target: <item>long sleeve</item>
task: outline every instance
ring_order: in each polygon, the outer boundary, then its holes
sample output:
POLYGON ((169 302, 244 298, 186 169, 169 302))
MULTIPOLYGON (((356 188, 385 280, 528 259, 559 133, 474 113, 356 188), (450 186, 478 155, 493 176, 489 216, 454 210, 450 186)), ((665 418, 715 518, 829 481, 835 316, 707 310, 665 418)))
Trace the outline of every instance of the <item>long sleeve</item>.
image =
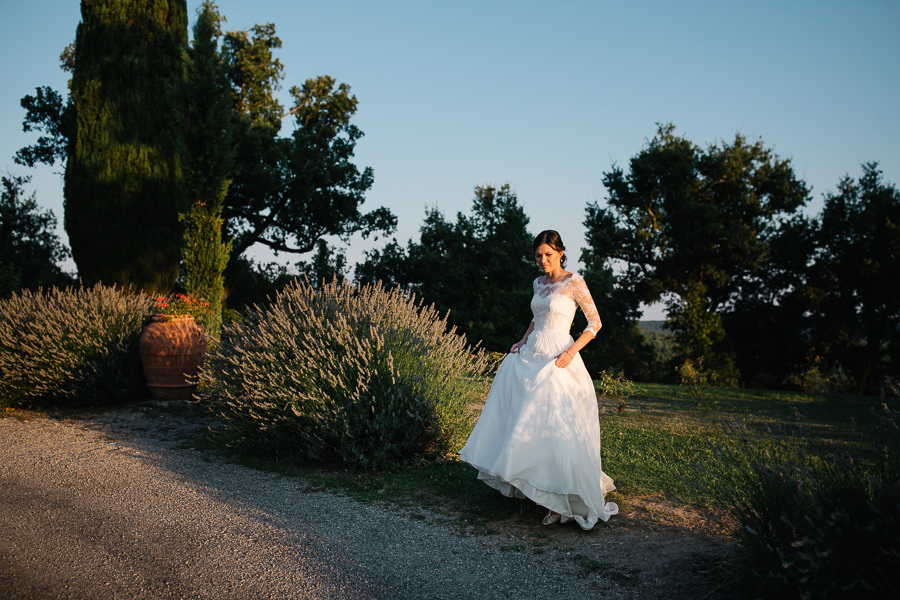
POLYGON ((581 276, 575 275, 572 279, 571 285, 574 299, 583 312, 587 320, 587 326, 584 331, 590 332, 595 338, 602 326, 601 320, 595 304, 592 298, 585 281, 581 276))

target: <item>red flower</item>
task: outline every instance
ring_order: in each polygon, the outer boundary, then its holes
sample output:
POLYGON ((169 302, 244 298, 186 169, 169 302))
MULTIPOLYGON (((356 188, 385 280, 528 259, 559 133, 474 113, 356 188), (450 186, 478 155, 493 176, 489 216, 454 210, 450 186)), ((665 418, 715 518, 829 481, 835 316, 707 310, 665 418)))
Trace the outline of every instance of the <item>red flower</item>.
POLYGON ((177 293, 169 296, 156 296, 154 304, 154 314, 172 316, 178 316, 189 315, 197 319, 203 318, 209 309, 209 302, 204 300, 191 297, 181 293, 177 293))

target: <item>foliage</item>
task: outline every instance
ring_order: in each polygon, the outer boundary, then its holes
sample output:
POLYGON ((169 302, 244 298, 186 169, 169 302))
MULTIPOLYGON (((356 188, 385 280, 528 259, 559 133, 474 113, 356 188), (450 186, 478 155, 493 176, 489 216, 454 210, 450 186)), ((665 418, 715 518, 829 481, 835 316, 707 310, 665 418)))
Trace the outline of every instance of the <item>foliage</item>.
POLYGON ((7 297, 20 288, 35 289, 39 287, 65 284, 69 279, 62 271, 58 263, 68 257, 68 251, 60 242, 55 232, 56 220, 52 212, 39 210, 34 194, 25 198, 23 187, 31 178, 8 175, 2 178, 2 191, 0 195, 0 298, 7 297))
POLYGON ((188 197, 191 203, 189 211, 182 215, 184 230, 182 274, 185 288, 190 295, 208 300, 210 309, 205 314, 202 324, 206 333, 217 339, 221 325, 224 299, 224 273, 230 257, 231 241, 223 239, 223 204, 234 168, 234 118, 228 77, 218 47, 222 17, 213 3, 208 0, 203 5, 193 29, 193 39, 188 52, 187 75, 185 88, 183 142, 186 148, 182 154, 188 197))
POLYGON ((824 367, 818 364, 814 364, 802 372, 792 374, 787 381, 794 385, 803 392, 806 396, 843 394, 851 391, 850 381, 839 366, 831 372, 824 372, 824 367))
POLYGON ((770 239, 766 259, 754 280, 745 284, 740 297, 736 299, 732 309, 723 315, 726 338, 724 345, 730 355, 735 356, 735 366, 745 384, 755 387, 783 387, 793 373, 804 368, 811 360, 811 314, 816 311, 810 284, 810 269, 815 253, 815 222, 802 215, 794 215, 778 223, 770 239))
POLYGON ((356 467, 383 468, 421 459, 436 460, 461 447, 470 428, 470 406, 484 394, 487 361, 483 352, 470 353, 464 338, 455 334, 432 306, 428 308, 400 289, 387 290, 379 284, 355 286, 335 281, 318 290, 309 284, 291 283, 266 307, 251 309, 244 320, 224 327, 220 346, 209 354, 201 379, 200 398, 227 421, 227 430, 236 446, 310 462, 339 462, 356 467))
POLYGON ((265 245, 278 252, 303 254, 313 251, 324 236, 335 236, 345 240, 355 233, 366 236, 393 231, 397 219, 384 207, 365 214, 359 210, 374 180, 371 168, 360 170, 351 162, 362 131, 350 122, 358 103, 347 84, 339 84, 327 75, 309 79, 301 86, 291 88, 292 107, 286 115, 273 94, 280 86, 283 67, 272 51, 282 46, 272 23, 243 31, 227 33, 223 42, 222 57, 229 79, 234 110, 238 117, 235 137, 237 150, 235 175, 226 199, 223 213, 228 234, 234 238, 233 258, 237 259, 255 244, 265 245), (290 138, 278 137, 282 117, 293 115, 295 128, 290 138))
POLYGON ((144 318, 151 311, 152 299, 143 293, 129 293, 119 288, 96 285, 92 287, 54 288, 44 291, 22 291, 0 302, 0 400, 11 405, 27 406, 43 402, 71 403, 120 402, 133 400, 143 384, 137 349, 137 342, 144 318))
POLYGON ((753 442, 753 434, 741 427, 731 427, 729 443, 718 448, 718 458, 741 474, 737 488, 720 499, 731 505, 740 525, 736 533, 740 549, 737 558, 739 585, 759 597, 815 599, 844 597, 865 598, 893 598, 899 578, 895 567, 900 556, 900 516, 897 511, 900 495, 900 439, 897 424, 898 413, 884 405, 881 423, 864 434, 868 442, 864 451, 819 438, 798 427, 780 427, 774 435, 783 451, 777 455, 762 450, 753 442))
POLYGON ((335 279, 341 280, 347 278, 347 259, 344 251, 335 249, 329 246, 325 240, 318 240, 316 247, 316 251, 309 263, 301 261, 296 264, 299 273, 304 277, 315 287, 319 287, 335 279))
MULTIPOLYGON (((358 107, 349 87, 324 74, 290 90, 294 105, 286 113, 275 97, 285 70, 274 54, 282 46, 272 23, 220 34, 223 17, 212 1, 205 2, 196 23, 193 43, 188 49, 184 0, 170 0, 146 9, 107 0, 86 0, 76 42, 61 55, 64 69, 74 71, 69 99, 45 86, 23 100, 25 130, 43 133, 36 143, 20 150, 15 160, 26 165, 66 161, 66 224, 76 261, 87 280, 132 281, 148 289, 172 289, 183 242, 179 214, 187 229, 187 246, 199 239, 210 246, 215 239, 206 235, 223 218, 223 239, 201 271, 213 273, 231 238, 231 263, 240 263, 242 255, 256 243, 280 252, 301 254, 312 252, 322 238, 389 234, 396 226, 396 218, 386 207, 363 213, 361 206, 374 178, 371 168, 359 169, 352 161, 362 131, 350 122, 358 107), (279 137, 282 119, 292 114, 294 129, 289 137, 279 137), (116 235, 97 235, 96 228, 113 222, 116 235), (146 177, 145 165, 151 163, 157 171, 157 178, 146 177), (164 26, 155 20, 163 12, 171 17, 164 26), (153 50, 148 46, 148 32, 155 32, 153 50), (200 215, 188 206, 198 203, 205 213, 200 215), (147 93, 153 94, 150 106, 145 106, 147 93)), ((183 274, 192 293, 212 294, 219 285, 204 278, 194 287, 195 274, 183 274)), ((245 274, 244 264, 230 264, 227 272, 245 274)), ((233 292, 241 280, 226 282, 233 292)))
POLYGON ((694 402, 698 407, 707 395, 711 386, 717 381, 717 375, 704 368, 704 362, 702 357, 695 362, 689 359, 685 359, 677 368, 682 386, 687 387, 694 402))
POLYGON ((623 373, 609 370, 605 370, 600 372, 595 380, 595 385, 599 395, 603 398, 612 400, 618 403, 617 411, 622 412, 626 408, 628 399, 636 393, 636 388, 633 382, 627 379, 623 373))
POLYGON ((213 3, 207 0, 203 5, 194 24, 192 40, 187 52, 186 77, 181 102, 182 112, 183 154, 182 159, 188 194, 192 201, 213 205, 221 210, 223 189, 230 180, 235 167, 234 130, 235 126, 230 87, 225 65, 218 47, 222 17, 213 3))
POLYGON ((645 328, 645 323, 640 323, 642 339, 648 350, 649 355, 644 364, 643 376, 640 380, 646 381, 673 382, 673 366, 677 354, 674 336, 669 330, 645 328))
POLYGON ((35 88, 35 96, 27 95, 21 99, 20 103, 27 113, 23 122, 23 132, 36 131, 42 133, 34 144, 24 147, 17 152, 14 158, 15 162, 21 165, 32 167, 40 163, 53 165, 58 161, 64 164, 68 153, 68 142, 73 137, 74 125, 74 116, 71 98, 64 99, 60 93, 47 86, 35 88))
POLYGON ((277 138, 275 128, 252 124, 245 117, 238 132, 238 171, 226 197, 224 214, 229 234, 234 237, 234 254, 239 256, 254 244, 262 244, 277 252, 302 254, 314 250, 321 237, 333 236, 346 241, 352 234, 359 233, 365 238, 373 234, 388 233, 396 227, 396 218, 388 209, 380 208, 368 213, 361 212, 364 196, 374 183, 372 168, 359 169, 352 161, 356 143, 362 136, 362 131, 350 122, 358 103, 347 84, 339 84, 330 76, 321 76, 291 90, 294 105, 289 113, 294 116, 295 129, 290 138, 277 138))
POLYGON ((204 299, 208 306, 201 320, 204 330, 214 338, 218 338, 222 320, 222 309, 224 298, 224 273, 228 263, 231 242, 222 240, 222 218, 201 203, 194 203, 185 226, 184 267, 184 278, 185 288, 191 296, 204 299))
POLYGON ((367 259, 356 267, 356 278, 363 282, 383 281, 387 284, 407 287, 435 306, 442 313, 449 311, 448 320, 473 340, 481 340, 487 349, 505 351, 523 335, 531 318, 529 304, 532 293, 532 281, 537 274, 531 258, 532 237, 527 230, 528 219, 509 185, 505 184, 500 189, 490 186, 476 187, 470 216, 457 213, 456 223, 448 222, 437 209, 427 211, 418 244, 410 240, 404 250, 395 240, 384 249, 367 253, 367 259))
POLYGON ((82 20, 77 29, 75 59, 71 90, 75 124, 69 141, 65 175, 65 226, 79 275, 88 283, 118 283, 148 290, 171 289, 178 274, 182 236, 178 215, 185 207, 178 138, 180 133, 179 106, 187 41, 185 0, 171 0, 149 4, 132 0, 82 0, 82 20))
POLYGON ((261 263, 245 257, 233 257, 225 271, 227 303, 231 310, 244 311, 256 305, 267 303, 290 282, 297 279, 297 275, 291 273, 287 265, 273 262, 261 263))
POLYGON ((254 127, 270 128, 277 132, 279 128, 283 110, 274 93, 280 88, 280 82, 283 77, 283 66, 279 59, 275 58, 273 51, 282 47, 282 41, 276 34, 274 22, 263 25, 255 25, 249 29, 229 32, 224 37, 221 54, 230 85, 234 108, 237 113, 247 116, 254 127))
MULTIPOLYGON (((582 274, 594 300, 603 325, 597 340, 585 347, 581 353, 588 368, 592 373, 612 368, 621 370, 629 377, 645 380, 653 378, 656 370, 651 346, 645 340, 638 323, 638 300, 634 293, 616 277, 607 257, 594 254, 590 248, 592 241, 588 238, 589 247, 582 250, 581 259, 585 266, 582 274)), ((573 323, 572 334, 576 340, 586 325, 586 319, 579 310, 573 323)))
POLYGON ((734 375, 733 357, 723 345, 726 333, 722 317, 748 286, 752 286, 765 265, 769 247, 778 230, 779 219, 790 216, 807 202, 808 188, 795 177, 789 161, 779 159, 760 142, 751 145, 739 134, 731 144, 714 145, 705 150, 674 134, 674 125, 662 125, 644 150, 631 159, 628 173, 615 166, 602 179, 609 193, 608 206, 588 205, 586 223, 592 254, 624 262, 626 269, 623 277, 639 300, 649 304, 665 299, 669 320, 684 356, 695 359, 704 355, 710 367, 729 377, 734 375))
POLYGON ((858 392, 875 390, 884 376, 897 374, 900 351, 900 282, 896 275, 900 270, 900 190, 893 184, 884 182, 876 162, 863 165, 863 174, 857 181, 847 176, 838 184, 838 194, 827 194, 816 236, 817 255, 811 279, 813 344, 817 354, 830 369, 839 364, 856 383, 858 392))

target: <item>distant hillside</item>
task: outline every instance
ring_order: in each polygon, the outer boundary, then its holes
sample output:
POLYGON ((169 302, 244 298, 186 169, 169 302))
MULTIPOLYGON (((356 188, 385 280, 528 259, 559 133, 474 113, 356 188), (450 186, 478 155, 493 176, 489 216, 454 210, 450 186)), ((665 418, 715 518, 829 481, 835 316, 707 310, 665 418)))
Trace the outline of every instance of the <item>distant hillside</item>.
POLYGON ((642 331, 662 331, 666 321, 664 320, 642 320, 638 322, 638 324, 642 331))

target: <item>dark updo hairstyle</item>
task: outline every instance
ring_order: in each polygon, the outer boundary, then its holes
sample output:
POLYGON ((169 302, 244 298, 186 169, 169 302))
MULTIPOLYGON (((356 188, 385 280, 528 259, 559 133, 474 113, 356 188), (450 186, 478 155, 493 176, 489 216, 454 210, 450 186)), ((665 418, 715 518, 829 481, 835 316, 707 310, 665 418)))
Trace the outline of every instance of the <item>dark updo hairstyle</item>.
POLYGON ((562 253, 560 265, 564 269, 568 257, 564 253, 565 247, 558 232, 554 230, 546 230, 539 233, 534 240, 533 245, 533 251, 536 252, 538 247, 544 244, 549 246, 556 251, 562 253))

